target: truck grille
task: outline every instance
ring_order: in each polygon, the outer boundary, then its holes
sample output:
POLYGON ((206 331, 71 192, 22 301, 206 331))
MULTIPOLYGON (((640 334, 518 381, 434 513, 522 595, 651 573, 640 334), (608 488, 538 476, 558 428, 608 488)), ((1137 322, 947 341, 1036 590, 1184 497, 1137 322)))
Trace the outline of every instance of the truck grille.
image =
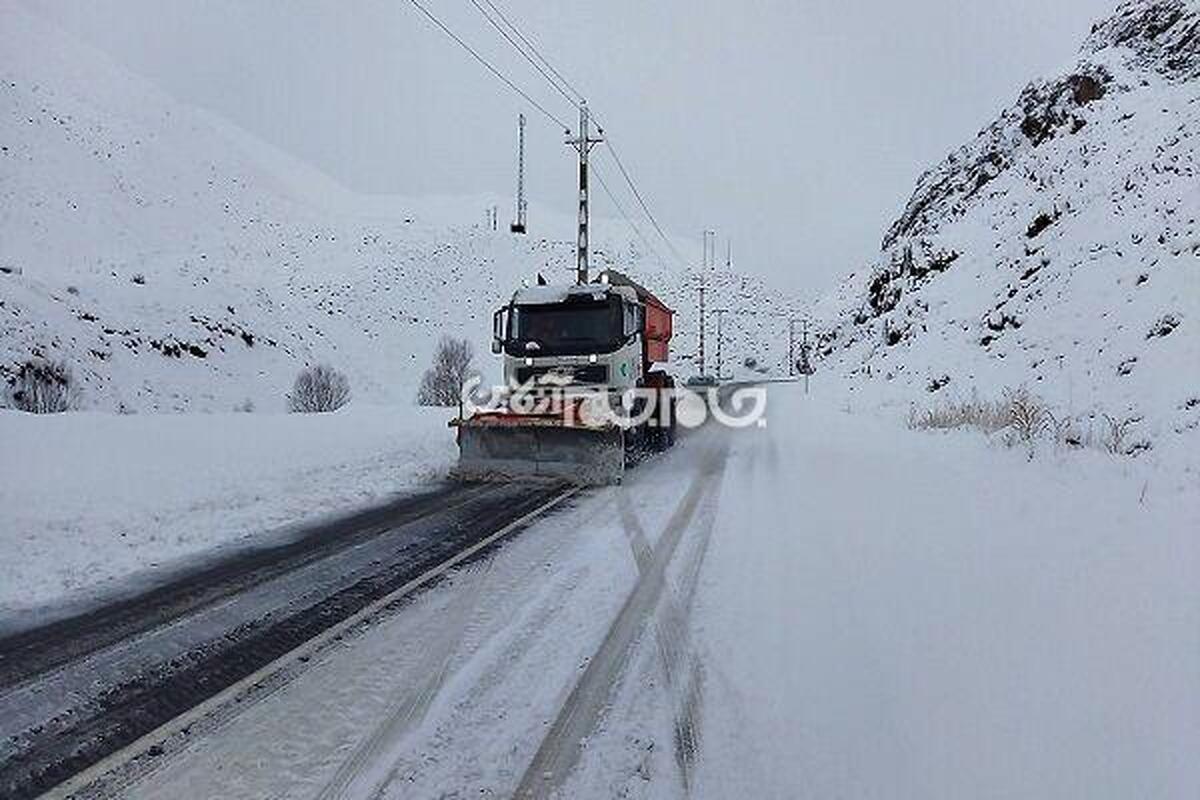
POLYGON ((608 369, 606 365, 598 364, 589 364, 574 366, 548 366, 522 367, 517 370, 517 379, 519 383, 526 383, 532 378, 538 378, 551 372, 569 376, 578 384, 606 384, 608 380, 608 369))

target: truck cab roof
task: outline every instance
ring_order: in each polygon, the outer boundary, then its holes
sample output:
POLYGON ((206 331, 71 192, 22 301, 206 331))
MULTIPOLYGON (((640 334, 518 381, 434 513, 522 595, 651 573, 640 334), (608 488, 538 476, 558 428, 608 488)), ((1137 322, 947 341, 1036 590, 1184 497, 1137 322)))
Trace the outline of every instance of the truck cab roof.
POLYGON ((542 285, 521 289, 514 293, 512 300, 513 305, 543 305, 564 303, 575 297, 601 300, 608 295, 616 294, 635 302, 655 306, 669 312, 669 308, 651 292, 628 276, 616 270, 609 269, 601 272, 594 282, 586 284, 542 285))
POLYGON ((629 300, 638 301, 637 292, 630 287, 596 283, 583 285, 547 285, 525 288, 514 293, 512 300, 513 305, 546 305, 566 303, 574 299, 590 299, 600 301, 615 293, 629 300))

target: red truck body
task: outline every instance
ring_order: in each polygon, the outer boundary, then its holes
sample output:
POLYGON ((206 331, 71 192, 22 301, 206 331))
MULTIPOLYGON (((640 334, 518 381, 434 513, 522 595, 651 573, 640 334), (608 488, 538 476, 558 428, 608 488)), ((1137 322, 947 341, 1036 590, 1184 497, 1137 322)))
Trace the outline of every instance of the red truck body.
POLYGON ((669 361, 669 345, 673 330, 673 311, 653 293, 624 274, 610 269, 601 274, 602 279, 614 286, 627 286, 633 288, 644 307, 643 329, 644 353, 644 360, 648 371, 652 364, 661 364, 669 361))
POLYGON ((648 295, 644 300, 645 304, 644 323, 644 340, 646 344, 646 362, 651 363, 666 363, 669 359, 669 343, 672 335, 673 311, 667 307, 653 295, 648 295))

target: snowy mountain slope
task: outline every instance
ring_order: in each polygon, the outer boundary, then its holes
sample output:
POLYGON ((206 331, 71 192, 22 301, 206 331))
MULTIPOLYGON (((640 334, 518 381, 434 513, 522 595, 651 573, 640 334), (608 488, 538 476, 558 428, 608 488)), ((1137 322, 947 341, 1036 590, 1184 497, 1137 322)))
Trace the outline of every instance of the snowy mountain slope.
MULTIPOLYGON (((496 371, 486 348, 492 311, 515 287, 543 272, 553 280, 571 279, 574 220, 533 207, 528 238, 490 231, 483 224, 484 208, 509 208, 508 198, 429 199, 359 196, 212 115, 183 105, 32 14, 7 8, 0 41, 0 377, 8 378, 29 355, 65 358, 82 381, 85 407, 224 411, 250 398, 261 408, 279 408, 300 364, 326 359, 349 373, 356 396, 380 401, 409 400, 434 344, 443 333, 469 337, 478 344, 480 366, 496 371)), ((674 352, 684 374, 695 342, 693 281, 682 269, 659 265, 622 223, 598 218, 594 224, 596 266, 614 264, 654 287, 681 312, 674 352)), ((750 351, 762 363, 784 364, 786 337, 758 335, 779 321, 766 313, 731 327, 727 359, 740 361, 750 351)), ((730 306, 780 311, 793 304, 753 280, 728 274, 722 278, 739 289, 730 306)))
POLYGON ((1140 416, 1139 435, 1154 444, 1172 444, 1182 433, 1195 449, 1200 419, 1200 5, 1193 0, 1134 0, 1094 27, 1076 64, 1059 76, 1030 84, 996 121, 922 177, 904 211, 885 236, 879 262, 849 278, 818 305, 828 324, 819 344, 824 361, 849 374, 886 379, 897 397, 928 401, 927 391, 998 394, 1002 387, 1025 385, 1064 412, 1140 416))

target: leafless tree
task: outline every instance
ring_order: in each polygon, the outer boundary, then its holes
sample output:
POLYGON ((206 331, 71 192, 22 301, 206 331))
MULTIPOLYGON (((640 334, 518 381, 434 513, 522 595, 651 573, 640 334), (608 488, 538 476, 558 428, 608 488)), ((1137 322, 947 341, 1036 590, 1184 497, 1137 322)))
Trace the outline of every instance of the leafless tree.
POLYGON ((32 413, 44 414, 65 412, 76 406, 79 398, 79 389, 68 362, 39 359, 32 359, 19 366, 10 393, 10 401, 13 408, 32 413))
POLYGON ((418 404, 428 406, 454 406, 459 403, 463 385, 471 375, 471 364, 474 356, 473 349, 469 341, 445 336, 440 341, 435 352, 433 364, 424 374, 417 395, 418 404))
POLYGON ((290 410, 299 413, 317 413, 334 411, 346 404, 350 398, 349 382, 345 375, 326 363, 304 368, 297 377, 291 393, 287 396, 290 410))

